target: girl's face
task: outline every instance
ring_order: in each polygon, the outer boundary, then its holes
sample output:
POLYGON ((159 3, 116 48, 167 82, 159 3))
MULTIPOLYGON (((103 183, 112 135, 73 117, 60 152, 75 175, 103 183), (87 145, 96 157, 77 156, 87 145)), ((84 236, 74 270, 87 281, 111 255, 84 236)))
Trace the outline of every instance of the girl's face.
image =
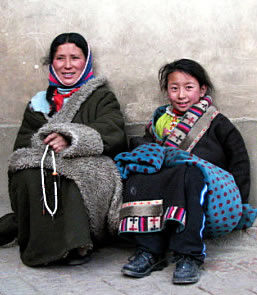
POLYGON ((169 99, 174 108, 182 112, 186 112, 192 105, 199 102, 200 98, 204 96, 208 88, 204 85, 200 87, 198 80, 192 76, 184 72, 176 71, 168 75, 168 88, 167 88, 169 99))
POLYGON ((67 86, 72 86, 77 82, 85 67, 86 59, 82 50, 73 43, 66 43, 62 45, 59 45, 53 59, 53 67, 58 77, 62 83, 67 86))

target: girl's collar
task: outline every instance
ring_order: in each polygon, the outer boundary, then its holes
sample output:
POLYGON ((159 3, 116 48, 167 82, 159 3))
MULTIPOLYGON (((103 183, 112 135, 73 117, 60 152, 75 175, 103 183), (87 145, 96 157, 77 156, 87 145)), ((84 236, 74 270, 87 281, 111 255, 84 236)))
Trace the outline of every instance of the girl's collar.
POLYGON ((168 107, 167 105, 166 112, 166 113, 172 116, 174 116, 174 115, 178 117, 182 117, 185 113, 186 112, 181 112, 173 107, 174 106, 169 105, 168 107))

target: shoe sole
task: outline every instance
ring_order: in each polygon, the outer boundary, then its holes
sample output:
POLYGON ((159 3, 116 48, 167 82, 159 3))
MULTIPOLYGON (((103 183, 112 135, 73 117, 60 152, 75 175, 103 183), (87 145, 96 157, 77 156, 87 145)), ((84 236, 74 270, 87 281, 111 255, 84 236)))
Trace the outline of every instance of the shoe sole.
POLYGON ((80 259, 73 259, 66 263, 68 264, 65 265, 69 266, 73 266, 82 265, 88 263, 91 259, 91 257, 90 257, 83 259, 84 258, 80 259))
POLYGON ((68 257, 58 260, 59 261, 54 261, 53 264, 56 265, 54 264, 65 266, 73 266, 82 265, 88 263, 91 259, 93 257, 85 255, 87 256, 83 257, 83 256, 80 258, 66 258, 68 257))
POLYGON ((121 271, 124 275, 136 278, 141 278, 150 275, 152 271, 159 271, 163 269, 168 266, 168 263, 166 259, 155 264, 145 272, 143 273, 139 273, 131 271, 126 269, 122 269, 121 271))
POLYGON ((199 281, 200 277, 201 276, 195 276, 197 277, 189 278, 174 278, 173 276, 172 283, 175 284, 190 284, 197 283, 199 281))

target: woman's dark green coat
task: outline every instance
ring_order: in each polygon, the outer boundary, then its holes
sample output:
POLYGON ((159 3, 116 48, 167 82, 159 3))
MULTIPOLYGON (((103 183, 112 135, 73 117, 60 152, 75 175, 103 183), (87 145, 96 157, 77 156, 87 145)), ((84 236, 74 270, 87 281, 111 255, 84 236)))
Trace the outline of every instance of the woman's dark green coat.
MULTIPOLYGON (((124 123, 119 104, 114 95, 105 85, 104 79, 97 78, 91 80, 72 96, 60 111, 50 118, 43 113, 31 111, 29 104, 24 112, 24 118, 16 139, 13 153, 9 162, 9 190, 12 207, 18 222, 18 240, 22 260, 26 265, 33 266, 50 263, 63 257, 69 250, 80 247, 91 249, 93 245, 92 238, 100 241, 104 239, 107 231, 112 234, 116 232, 118 224, 118 213, 121 202, 121 193, 122 187, 119 175, 111 158, 116 154, 126 149, 126 138, 124 130, 124 123), (57 213, 52 218, 43 206, 40 169, 40 163, 45 147, 43 140, 51 132, 56 132, 64 136, 71 143, 68 148, 55 155, 57 170, 59 174, 58 205, 57 213)), ((47 197, 50 208, 54 208, 53 195, 53 185, 51 173, 52 159, 49 152, 44 163, 47 197)))

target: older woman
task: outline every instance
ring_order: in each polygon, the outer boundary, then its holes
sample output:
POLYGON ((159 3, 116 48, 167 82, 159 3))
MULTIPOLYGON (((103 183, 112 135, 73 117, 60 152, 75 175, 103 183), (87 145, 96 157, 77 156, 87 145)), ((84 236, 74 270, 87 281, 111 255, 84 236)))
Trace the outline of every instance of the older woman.
POLYGON ((9 190, 12 208, 14 212, 3 217, 0 222, 0 240, 2 244, 12 241, 18 232, 18 243, 20 247, 21 258, 24 264, 31 266, 60 262, 70 265, 82 264, 88 261, 94 245, 94 241, 100 241, 105 238, 106 228, 111 234, 116 230, 118 218, 117 214, 120 203, 121 185, 119 175, 111 158, 117 153, 126 148, 126 137, 124 131, 124 123, 119 104, 114 94, 107 88, 105 78, 97 78, 93 77, 91 51, 85 39, 77 33, 65 33, 56 37, 51 44, 49 55, 46 61, 49 65, 49 86, 47 90, 38 93, 31 99, 25 111, 23 121, 17 136, 9 165, 9 190))

